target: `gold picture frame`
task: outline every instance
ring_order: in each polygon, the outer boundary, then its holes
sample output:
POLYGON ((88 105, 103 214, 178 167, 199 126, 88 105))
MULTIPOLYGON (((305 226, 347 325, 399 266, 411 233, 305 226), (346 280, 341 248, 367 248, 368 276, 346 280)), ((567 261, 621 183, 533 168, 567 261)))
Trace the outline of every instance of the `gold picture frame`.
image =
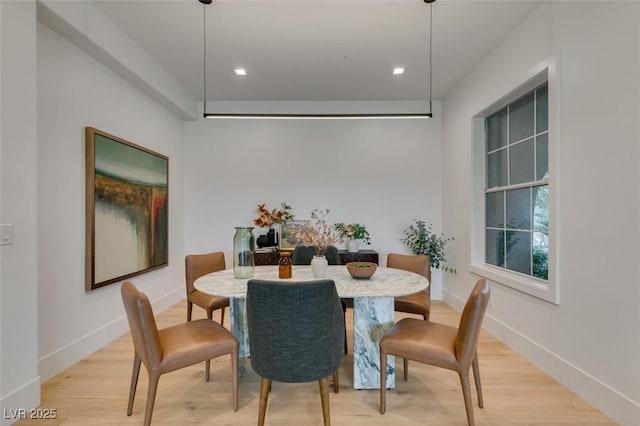
POLYGON ((85 127, 86 158, 86 225, 85 284, 86 290, 93 290, 153 270, 168 266, 168 206, 169 160, 166 156, 91 127, 85 127))

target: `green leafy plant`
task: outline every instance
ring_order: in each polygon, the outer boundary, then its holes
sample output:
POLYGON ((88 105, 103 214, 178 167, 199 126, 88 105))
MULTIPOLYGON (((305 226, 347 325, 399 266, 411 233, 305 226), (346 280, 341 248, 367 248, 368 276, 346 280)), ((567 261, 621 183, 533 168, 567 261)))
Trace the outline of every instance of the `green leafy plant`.
POLYGON ((337 231, 342 238, 354 240, 360 240, 367 244, 371 243, 370 242, 370 236, 365 226, 357 223, 346 224, 342 223, 336 223, 334 226, 337 231))
POLYGON ((426 225, 425 221, 414 219, 414 223, 404 230, 404 236, 401 241, 411 250, 414 255, 429 255, 431 267, 442 270, 446 272, 453 273, 457 272, 455 268, 445 265, 446 260, 445 253, 445 245, 449 242, 454 240, 454 237, 445 237, 442 233, 438 235, 432 232, 432 224, 426 225))

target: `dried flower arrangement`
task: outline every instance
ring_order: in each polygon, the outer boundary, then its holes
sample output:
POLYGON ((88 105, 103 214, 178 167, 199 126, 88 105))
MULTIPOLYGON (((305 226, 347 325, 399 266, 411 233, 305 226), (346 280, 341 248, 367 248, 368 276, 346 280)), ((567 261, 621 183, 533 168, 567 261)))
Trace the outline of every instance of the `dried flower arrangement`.
POLYGON ((316 248, 317 255, 323 255, 328 247, 343 242, 343 238, 335 231, 333 226, 327 222, 326 217, 330 211, 329 209, 322 210, 314 209, 311 213, 311 219, 296 235, 296 239, 306 246, 315 246, 316 248))
POLYGON ((275 209, 270 210, 267 208, 265 203, 258 204, 256 210, 258 213, 258 217, 252 221, 255 225, 261 228, 269 227, 275 224, 283 224, 294 219, 294 216, 291 212, 291 207, 285 202, 281 202, 281 209, 275 209))

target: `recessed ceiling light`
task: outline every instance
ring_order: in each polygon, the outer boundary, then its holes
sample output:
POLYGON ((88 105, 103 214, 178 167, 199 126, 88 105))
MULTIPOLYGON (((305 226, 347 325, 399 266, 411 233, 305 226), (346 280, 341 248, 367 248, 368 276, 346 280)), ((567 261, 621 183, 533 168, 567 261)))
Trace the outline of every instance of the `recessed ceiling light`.
POLYGON ((246 76, 247 74, 245 69, 243 68, 236 68, 234 71, 236 75, 241 76, 246 76))
POLYGON ((393 71, 393 75, 402 75, 404 73, 405 69, 406 68, 400 67, 395 67, 393 71))

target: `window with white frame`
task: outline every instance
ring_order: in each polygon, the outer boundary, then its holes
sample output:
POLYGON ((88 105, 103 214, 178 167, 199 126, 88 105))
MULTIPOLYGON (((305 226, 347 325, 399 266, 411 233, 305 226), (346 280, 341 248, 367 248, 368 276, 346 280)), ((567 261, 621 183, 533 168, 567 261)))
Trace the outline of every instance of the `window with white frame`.
POLYGON ((548 86, 546 82, 513 101, 484 119, 485 141, 485 178, 484 201, 485 209, 484 262, 495 267, 547 281, 549 274, 549 225, 548 108, 548 86))
POLYGON ((556 149, 559 124, 557 114, 560 98, 559 64, 556 58, 549 58, 532 68, 519 85, 472 117, 472 177, 471 184, 472 196, 470 272, 492 281, 555 304, 559 303, 557 258, 558 236, 556 219, 559 203, 556 194, 558 178, 556 149))

